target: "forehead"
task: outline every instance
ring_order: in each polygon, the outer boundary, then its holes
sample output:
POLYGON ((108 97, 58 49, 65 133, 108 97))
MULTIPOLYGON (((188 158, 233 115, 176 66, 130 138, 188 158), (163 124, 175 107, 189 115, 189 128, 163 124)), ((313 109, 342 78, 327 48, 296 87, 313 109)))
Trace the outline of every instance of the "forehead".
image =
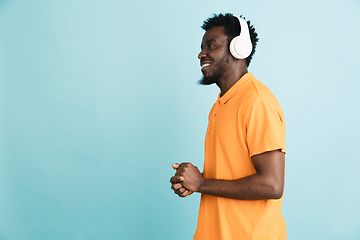
POLYGON ((225 35, 224 30, 225 30, 223 26, 217 26, 213 27, 208 30, 207 30, 202 39, 202 43, 206 43, 208 41, 214 41, 219 42, 221 43, 225 41, 227 42, 227 35, 225 35))

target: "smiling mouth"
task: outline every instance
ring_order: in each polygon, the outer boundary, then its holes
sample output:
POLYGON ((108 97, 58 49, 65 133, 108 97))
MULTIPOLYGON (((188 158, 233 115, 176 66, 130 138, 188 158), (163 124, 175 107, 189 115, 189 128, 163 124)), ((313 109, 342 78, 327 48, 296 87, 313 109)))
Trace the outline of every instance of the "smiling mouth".
POLYGON ((204 63, 202 64, 201 65, 202 69, 206 68, 206 67, 210 66, 210 63, 204 63))

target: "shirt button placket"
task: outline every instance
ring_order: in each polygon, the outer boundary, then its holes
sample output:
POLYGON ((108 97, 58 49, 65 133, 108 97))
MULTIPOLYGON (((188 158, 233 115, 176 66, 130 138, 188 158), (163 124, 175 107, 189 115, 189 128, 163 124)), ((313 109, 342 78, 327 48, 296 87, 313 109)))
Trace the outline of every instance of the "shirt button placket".
POLYGON ((214 109, 214 112, 211 118, 210 128, 209 129, 209 134, 211 131, 212 126, 215 126, 215 118, 217 114, 217 110, 221 102, 220 101, 219 99, 216 103, 216 105, 214 109))

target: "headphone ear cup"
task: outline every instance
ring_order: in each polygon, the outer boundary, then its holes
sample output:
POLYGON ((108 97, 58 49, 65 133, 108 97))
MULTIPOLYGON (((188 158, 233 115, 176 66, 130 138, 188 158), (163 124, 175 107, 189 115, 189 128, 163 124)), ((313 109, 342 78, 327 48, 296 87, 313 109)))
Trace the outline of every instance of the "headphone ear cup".
POLYGON ((232 56, 238 59, 244 59, 248 57, 251 54, 252 50, 252 45, 249 32, 248 26, 245 20, 241 18, 237 17, 239 21, 240 25, 241 31, 239 36, 234 37, 230 43, 230 52, 232 56))
POLYGON ((237 59, 244 59, 240 53, 238 53, 237 49, 239 49, 239 37, 241 36, 237 36, 233 38, 230 43, 230 52, 234 58, 235 57, 237 59))

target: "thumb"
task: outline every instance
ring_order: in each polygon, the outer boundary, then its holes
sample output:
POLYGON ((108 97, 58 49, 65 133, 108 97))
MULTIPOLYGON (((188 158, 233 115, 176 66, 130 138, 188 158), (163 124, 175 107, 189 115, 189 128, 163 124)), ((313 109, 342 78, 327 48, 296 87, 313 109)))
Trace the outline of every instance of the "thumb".
POLYGON ((179 165, 180 164, 176 163, 172 165, 172 168, 176 170, 178 167, 179 169, 179 165))

